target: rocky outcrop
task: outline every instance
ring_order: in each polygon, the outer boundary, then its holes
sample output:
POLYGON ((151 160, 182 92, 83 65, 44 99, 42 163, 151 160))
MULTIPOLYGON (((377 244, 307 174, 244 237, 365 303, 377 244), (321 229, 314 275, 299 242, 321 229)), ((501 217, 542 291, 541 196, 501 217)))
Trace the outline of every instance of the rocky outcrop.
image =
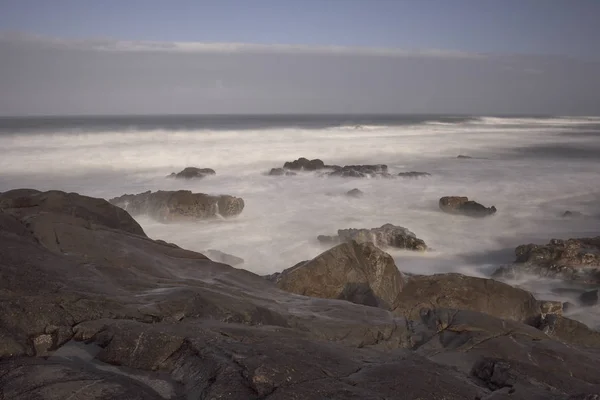
POLYGON ((291 176, 298 175, 294 172, 290 171, 283 168, 272 168, 268 174, 270 176, 291 176))
POLYGON ((566 210, 562 215, 563 218, 580 218, 584 217, 584 214, 578 211, 574 211, 566 210))
POLYGON ((183 190, 169 191, 146 192, 134 195, 125 195, 108 200, 110 203, 119 207, 134 215, 146 214, 162 222, 213 218, 217 216, 230 217, 239 215, 244 207, 243 199, 227 195, 215 196, 183 190))
POLYGON ((486 207, 474 201, 470 201, 468 197, 454 196, 441 197, 439 201, 439 208, 446 213, 464 215, 474 217, 483 217, 495 214, 497 210, 494 206, 486 207))
POLYGON ((410 171, 408 172, 402 172, 398 174, 399 177, 406 178, 416 178, 427 177, 431 176, 431 174, 426 172, 410 171))
POLYGON ((368 242, 362 243, 351 241, 339 245, 325 252, 311 260, 283 271, 276 279, 277 286, 286 291, 313 297, 345 300, 359 304, 388 309, 392 308, 396 298, 402 289, 403 279, 394 262, 392 257, 368 242))
POLYGON ((228 265, 233 266, 239 265, 244 263, 244 259, 236 256, 219 251, 219 250, 210 249, 203 252, 204 256, 205 255, 213 261, 223 263, 228 265))
MULTIPOLYGON (((164 399, 197 398, 290 400, 295 399, 391 399, 418 398, 422 400, 497 399, 591 399, 599 392, 600 334, 571 319, 548 313, 538 326, 530 326, 516 320, 527 314, 519 293, 514 301, 507 298, 509 291, 488 280, 481 284, 458 278, 440 281, 438 289, 429 289, 429 306, 404 312, 398 306, 392 311, 334 299, 312 298, 282 291, 276 285, 249 272, 213 262, 200 254, 146 237, 137 223, 123 210, 104 201, 70 193, 23 190, 0 194, 0 399, 164 399), (486 294, 478 285, 489 288, 488 302, 472 297, 472 307, 498 314, 504 303, 503 319, 468 308, 469 290, 486 294), (463 309, 444 308, 443 304, 452 304, 463 309)), ((380 255, 375 258, 375 270, 387 274, 389 263, 371 244, 351 244, 380 255)), ((396 301, 422 295, 407 282, 396 301)), ((385 291, 377 279, 370 284, 385 291)), ((362 252, 364 263, 373 261, 362 252)))
POLYGON ((345 194, 349 197, 358 198, 363 197, 364 193, 360 190, 356 188, 351 190, 350 190, 345 194))
POLYGON ((300 170, 313 171, 323 169, 325 168, 325 164, 322 160, 318 159, 309 160, 303 157, 297 159, 297 160, 285 163, 283 167, 284 169, 295 170, 300 170))
POLYGON ((339 166, 327 166, 334 171, 323 174, 323 176, 335 177, 358 178, 375 178, 379 177, 384 178, 390 178, 393 176, 388 173, 388 169, 387 165, 379 164, 374 165, 349 165, 341 167, 339 166))
POLYGON ((317 239, 322 243, 328 245, 336 244, 351 241, 356 241, 359 243, 373 242, 376 246, 384 249, 388 247, 419 251, 425 251, 428 247, 422 239, 417 238, 415 234, 406 228, 390 224, 386 224, 378 228, 366 229, 339 229, 337 236, 330 236, 320 235, 317 239))
POLYGON ((207 168, 187 167, 181 171, 177 173, 172 173, 167 177, 182 179, 186 179, 203 178, 209 175, 214 175, 217 173, 213 169, 207 168))
POLYGON ((546 245, 527 244, 517 247, 515 251, 516 259, 513 264, 500 267, 494 274, 495 277, 514 279, 526 274, 554 278, 558 278, 577 283, 588 284, 600 284, 600 237, 563 240, 553 239, 546 245))

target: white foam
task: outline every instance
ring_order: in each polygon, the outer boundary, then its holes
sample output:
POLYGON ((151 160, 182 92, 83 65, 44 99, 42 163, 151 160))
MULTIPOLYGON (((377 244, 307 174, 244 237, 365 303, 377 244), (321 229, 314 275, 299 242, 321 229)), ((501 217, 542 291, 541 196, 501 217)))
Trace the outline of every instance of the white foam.
POLYGON ((190 189, 196 192, 237 195, 245 199, 246 207, 238 218, 186 224, 165 225, 144 217, 137 218, 150 237, 169 241, 193 250, 212 248, 244 258, 246 262, 242 267, 260 274, 276 272, 317 255, 324 250, 315 240, 318 234, 332 234, 341 228, 369 228, 391 223, 407 227, 427 242, 434 251, 424 255, 393 251, 398 267, 409 272, 428 273, 455 271, 479 276, 499 263, 512 261, 514 246, 532 241, 545 242, 551 239, 600 235, 599 219, 564 219, 559 216, 566 208, 600 216, 600 191, 597 187, 600 164, 594 159, 553 159, 515 156, 509 149, 552 143, 585 146, 598 138, 560 135, 565 130, 588 126, 589 119, 555 119, 561 123, 538 122, 527 119, 486 119, 479 121, 430 125, 384 126, 373 129, 278 129, 227 131, 141 131, 0 135, 0 191, 21 187, 67 190, 104 198, 150 190, 190 189), (307 173, 291 177, 272 177, 263 175, 270 169, 301 156, 319 158, 330 164, 387 163, 393 173, 412 170, 431 172, 431 178, 386 180, 323 179, 307 173), (486 205, 495 205, 499 210, 497 215, 482 220, 445 215, 438 210, 437 200, 444 195, 465 195, 486 205), (169 174, 187 166, 208 167, 217 170, 217 175, 194 181, 164 179, 169 174), (362 190, 366 195, 359 199, 342 196, 353 187, 362 190), (489 159, 456 160, 458 154, 489 159))

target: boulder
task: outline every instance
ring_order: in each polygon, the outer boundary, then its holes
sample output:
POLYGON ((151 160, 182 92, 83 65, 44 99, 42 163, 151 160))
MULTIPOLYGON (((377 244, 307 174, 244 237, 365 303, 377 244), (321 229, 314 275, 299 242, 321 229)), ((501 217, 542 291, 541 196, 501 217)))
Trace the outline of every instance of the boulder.
POLYGON ((562 215, 563 218, 580 218, 584 217, 584 214, 578 211, 574 211, 566 210, 562 215))
POLYGON ((268 174, 270 176, 291 176, 298 175, 294 172, 290 171, 283 168, 272 168, 268 174))
POLYGON ((307 296, 314 297, 346 300, 355 303, 375 307, 390 309, 403 286, 403 278, 390 255, 380 250, 371 243, 358 243, 353 241, 339 245, 323 253, 311 260, 283 271, 277 278, 277 286, 283 290, 307 296))
POLYGON ((458 155, 457 158, 460 159, 472 159, 473 157, 468 156, 464 155, 458 155))
POLYGON ((286 162, 283 167, 284 169, 295 170, 300 170, 313 171, 325 168, 325 164, 322 160, 318 159, 309 160, 303 157, 298 159, 290 162, 286 162))
POLYGON ((600 289, 594 289, 596 290, 587 291, 581 294, 578 299, 579 303, 580 304, 584 306, 594 306, 598 304, 599 302, 599 295, 600 289))
POLYGON ((563 279, 571 282, 583 284, 600 284, 600 236, 592 238, 583 238, 563 240, 553 239, 546 245, 529 244, 518 246, 515 251, 516 259, 513 264, 499 267, 492 276, 512 279, 517 278, 523 275, 536 275, 546 277, 563 279))
POLYGON ((338 166, 326 166, 330 169, 334 169, 332 172, 324 173, 323 176, 335 177, 358 178, 373 178, 377 177, 390 178, 393 176, 388 173, 388 169, 387 165, 379 164, 375 165, 347 165, 342 167, 338 166))
POLYGON ((426 177, 431 176, 431 174, 426 172, 410 171, 408 172, 402 172, 398 174, 399 177, 408 178, 415 178, 426 177))
POLYGON ((203 178, 209 175, 214 175, 217 173, 213 169, 207 168, 187 167, 181 171, 177 173, 171 173, 168 177, 180 179, 184 179, 203 178))
POLYGON ((183 190, 177 191, 161 191, 153 192, 149 191, 133 195, 128 194, 108 200, 110 203, 119 207, 134 215, 146 214, 162 222, 167 222, 213 218, 217 216, 230 217, 239 215, 244 207, 243 199, 227 195, 216 196, 183 190))
POLYGON ((439 199, 439 208, 446 213, 455 214, 459 214, 474 217, 483 217, 494 214, 497 210, 494 206, 486 207, 474 201, 470 201, 467 197, 453 196, 446 196, 439 199))
POLYGON ((226 264, 231 266, 235 266, 244 263, 244 259, 220 251, 218 250, 210 249, 203 252, 207 257, 213 261, 226 264))
POLYGON ((360 243, 373 242, 376 246, 384 249, 388 247, 419 251, 425 251, 428 247, 422 239, 417 238, 415 234, 406 228, 390 224, 386 224, 378 228, 366 229, 339 229, 337 236, 330 236, 320 235, 317 239, 324 244, 329 245, 352 241, 356 241, 360 243))
POLYGON ((364 193, 360 190, 356 188, 351 190, 346 193, 347 196, 356 198, 363 197, 364 193))

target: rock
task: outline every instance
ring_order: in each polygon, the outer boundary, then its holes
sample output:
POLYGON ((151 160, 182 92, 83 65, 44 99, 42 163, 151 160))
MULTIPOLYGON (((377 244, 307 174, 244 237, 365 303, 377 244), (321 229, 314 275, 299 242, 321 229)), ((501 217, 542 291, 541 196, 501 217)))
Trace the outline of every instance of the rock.
POLYGON ((595 289, 595 290, 585 292, 580 295, 578 299, 580 304, 584 306, 594 306, 598 304, 599 296, 599 289, 595 289))
POLYGON ((349 165, 341 167, 337 166, 326 166, 334 171, 323 174, 323 176, 338 177, 361 178, 374 178, 376 177, 389 178, 393 176, 388 173, 388 169, 387 165, 379 164, 374 165, 349 165))
POLYGON ((180 179, 184 179, 203 178, 209 175, 214 175, 217 173, 213 169, 207 168, 187 167, 178 173, 172 173, 167 177, 171 177, 180 179))
POLYGON ((439 202, 439 206, 442 211, 452 214, 459 214, 474 217, 482 217, 494 214, 498 210, 493 206, 488 208, 474 201, 469 201, 468 197, 449 196, 440 198, 439 202))
POLYGON ((243 199, 227 195, 215 196, 183 190, 169 191, 146 192, 134 195, 125 195, 108 200, 110 203, 119 207, 134 215, 146 214, 162 222, 170 222, 188 219, 192 220, 212 218, 219 215, 223 217, 231 217, 239 215, 244 207, 243 199))
POLYGON ((291 176, 298 175, 294 172, 290 171, 283 168, 272 168, 268 174, 270 176, 291 176))
POLYGON ((600 236, 593 238, 584 238, 563 240, 553 239, 546 245, 527 244, 519 246, 515 249, 516 259, 514 264, 499 267, 492 276, 513 279, 528 274, 561 279, 580 284, 600 284, 600 236))
POLYGON ((322 160, 318 159, 309 160, 303 157, 302 157, 294 161, 285 163, 283 168, 291 170, 302 170, 313 171, 325 168, 325 164, 322 160))
POLYGON ((223 263, 231 266, 235 266, 244 263, 244 259, 216 250, 210 249, 204 252, 205 255, 213 261, 223 263))
POLYGON ((363 196, 364 194, 362 191, 356 188, 347 192, 346 195, 350 197, 358 198, 363 196))
MULTIPOLYGON (((306 297, 280 290, 276 284, 252 273, 212 261, 200 254, 146 237, 129 214, 108 202, 71 193, 19 190, 0 194, 0 399, 164 399, 199 398, 283 400, 417 398, 422 400, 497 399, 568 399, 600 393, 600 335, 579 322, 549 313, 533 327, 520 322, 536 311, 526 292, 492 280, 456 276, 412 277, 407 283, 394 266, 391 257, 370 244, 346 243, 339 246, 352 249, 330 257, 323 267, 354 265, 345 276, 368 284, 345 292, 345 297, 364 303, 376 291, 394 311, 336 299, 306 297), (443 308, 448 304, 460 309, 443 308)), ((540 311, 556 309, 553 305, 537 303, 540 311)), ((320 280, 306 276, 324 288, 320 280)))
POLYGON ((312 260, 283 271, 277 280, 278 287, 286 291, 303 295, 314 297, 346 300, 354 303, 383 308, 390 309, 402 288, 403 279, 391 256, 380 250, 371 243, 359 243, 351 241, 339 245, 323 253, 312 260))
POLYGON ((426 177, 431 176, 431 174, 426 172, 423 172, 411 171, 409 172, 402 172, 398 174, 399 177, 408 178, 415 178, 426 177))
POLYGON ((582 213, 578 211, 574 211, 566 210, 562 215, 563 218, 580 218, 584 216, 583 213, 582 213))
POLYGON ((425 251, 428 247, 422 239, 417 238, 415 234, 406 228, 390 224, 386 224, 378 228, 366 229, 340 229, 337 236, 329 236, 321 235, 317 238, 321 243, 329 245, 352 241, 356 241, 360 243, 372 242, 377 246, 381 248, 394 247, 394 248, 420 251, 425 251))

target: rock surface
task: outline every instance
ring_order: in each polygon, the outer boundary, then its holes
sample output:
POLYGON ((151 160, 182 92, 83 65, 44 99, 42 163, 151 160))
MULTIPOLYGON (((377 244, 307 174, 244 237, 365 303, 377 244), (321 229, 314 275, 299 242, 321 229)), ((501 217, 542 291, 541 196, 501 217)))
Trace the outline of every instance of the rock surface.
POLYGON ((218 216, 231 217, 239 215, 244 207, 243 199, 227 195, 215 196, 183 190, 169 191, 146 192, 134 195, 125 195, 108 200, 110 203, 119 207, 134 215, 146 214, 162 222, 213 218, 218 216))
POLYGON ((408 172, 402 172, 398 174, 399 177, 408 178, 415 178, 426 177, 431 176, 431 174, 426 172, 410 171, 408 172))
POLYGON ((319 159, 308 160, 307 158, 302 157, 297 160, 285 163, 283 167, 284 169, 295 170, 300 170, 313 171, 325 168, 325 165, 323 161, 319 159))
POLYGON ((270 176, 291 176, 298 175, 294 172, 290 171, 283 168, 272 168, 268 174, 270 176))
MULTIPOLYGON (((56 191, 17 190, 0 194, 0 400, 117 399, 267 399, 271 400, 314 399, 419 399, 423 400, 502 399, 593 399, 600 391, 600 334, 571 319, 548 313, 535 327, 517 321, 528 314, 518 293, 515 301, 501 296, 509 290, 483 279, 491 293, 487 300, 469 300, 467 287, 477 287, 465 279, 437 277, 442 295, 429 289, 429 306, 404 313, 398 306, 392 311, 336 300, 304 297, 279 290, 275 284, 246 271, 213 262, 204 256, 167 243, 149 239, 127 213, 105 201, 56 191), (473 309, 503 314, 505 320, 473 309), (443 308, 445 304, 464 308, 456 309, 443 308)), ((410 280, 400 291, 402 303, 420 293, 410 280)))
POLYGON ((562 240, 553 239, 546 245, 529 244, 518 246, 515 251, 516 259, 514 264, 500 267, 493 275, 497 277, 516 278, 527 274, 562 279, 572 282, 586 284, 600 284, 600 237, 562 240))
POLYGON ((347 196, 356 198, 363 197, 364 193, 360 190, 356 188, 355 189, 349 190, 346 194, 347 196))
POLYGON ((283 271, 276 279, 277 286, 286 291, 312 297, 346 300, 358 304, 388 309, 392 308, 394 303, 402 288, 403 278, 390 255, 380 250, 371 243, 359 243, 352 241, 339 245, 321 254, 308 262, 302 263, 283 271))
POLYGON ((339 229, 337 236, 330 236, 320 235, 317 239, 322 243, 328 245, 336 244, 351 241, 356 241, 360 243, 371 242, 380 248, 395 247, 393 248, 421 251, 425 251, 428 247, 422 239, 417 238, 415 234, 406 228, 390 224, 386 224, 378 228, 366 229, 339 229))
POLYGON ((468 197, 454 196, 446 196, 439 199, 439 208, 446 213, 455 214, 459 214, 474 217, 483 217, 495 214, 497 210, 494 206, 486 207, 474 201, 470 201, 468 197))
POLYGON ((203 178, 209 175, 214 175, 217 173, 213 169, 207 168, 187 167, 181 171, 177 173, 170 173, 169 177, 181 179, 186 179, 203 178))
POLYGON ((220 251, 218 250, 210 249, 203 252, 203 254, 213 261, 223 263, 228 265, 233 266, 239 265, 244 263, 244 259, 220 251))

